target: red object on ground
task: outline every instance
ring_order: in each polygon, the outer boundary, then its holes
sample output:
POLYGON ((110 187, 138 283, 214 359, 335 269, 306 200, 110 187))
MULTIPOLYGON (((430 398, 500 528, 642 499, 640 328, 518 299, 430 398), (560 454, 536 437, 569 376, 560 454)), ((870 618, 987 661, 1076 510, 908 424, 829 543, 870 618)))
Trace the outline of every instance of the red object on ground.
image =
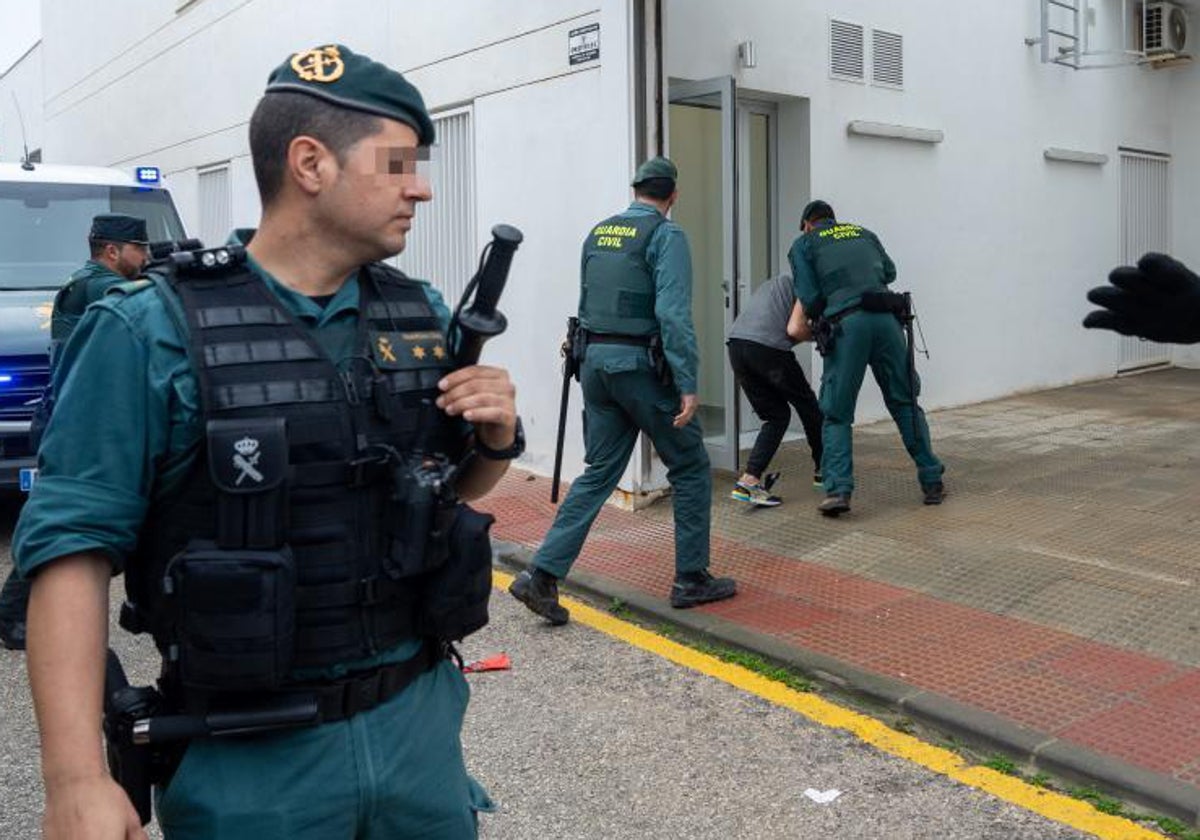
POLYGON ((462 673, 470 673, 488 671, 511 670, 511 661, 507 653, 501 653, 463 666, 462 673))

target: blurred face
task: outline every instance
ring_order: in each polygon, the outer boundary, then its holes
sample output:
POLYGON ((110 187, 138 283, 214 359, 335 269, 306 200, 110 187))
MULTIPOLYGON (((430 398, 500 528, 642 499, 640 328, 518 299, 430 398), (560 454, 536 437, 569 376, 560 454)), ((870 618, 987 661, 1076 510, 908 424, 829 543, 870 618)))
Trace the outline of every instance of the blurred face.
POLYGON ((343 165, 332 164, 338 169, 329 187, 321 191, 317 206, 323 228, 353 247, 363 261, 381 260, 401 252, 405 248, 407 234, 413 223, 417 204, 432 199, 432 194, 424 163, 428 158, 428 149, 417 146, 418 136, 414 129, 398 121, 381 118, 382 130, 359 141, 345 153, 343 165))
POLYGON ((112 271, 128 279, 136 278, 149 260, 149 246, 131 243, 110 243, 105 246, 102 262, 112 271))

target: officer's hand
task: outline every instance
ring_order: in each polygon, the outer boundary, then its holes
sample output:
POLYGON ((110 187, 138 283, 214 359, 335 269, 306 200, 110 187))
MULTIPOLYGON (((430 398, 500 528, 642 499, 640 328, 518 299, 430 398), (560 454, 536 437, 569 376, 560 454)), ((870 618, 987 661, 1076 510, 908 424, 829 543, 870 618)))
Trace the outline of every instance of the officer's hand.
POLYGON ((1135 267, 1118 267, 1109 274, 1110 286, 1095 287, 1087 293, 1088 301, 1105 308, 1089 313, 1083 321, 1084 327, 1108 329, 1123 334, 1168 343, 1200 343, 1200 278, 1180 262, 1164 254, 1146 253, 1135 267))
POLYGON ((698 398, 696 394, 685 394, 681 396, 680 413, 675 416, 673 423, 674 428, 680 428, 688 424, 694 415, 698 407, 698 398))
POLYGON ((46 785, 45 811, 42 823, 44 840, 148 840, 136 811, 122 788, 108 774, 46 785))
POLYGON ((476 435, 488 448, 505 449, 512 445, 515 439, 516 421, 515 388, 504 368, 476 365, 456 370, 445 377, 437 384, 442 393, 435 403, 450 416, 461 416, 475 426, 476 435))

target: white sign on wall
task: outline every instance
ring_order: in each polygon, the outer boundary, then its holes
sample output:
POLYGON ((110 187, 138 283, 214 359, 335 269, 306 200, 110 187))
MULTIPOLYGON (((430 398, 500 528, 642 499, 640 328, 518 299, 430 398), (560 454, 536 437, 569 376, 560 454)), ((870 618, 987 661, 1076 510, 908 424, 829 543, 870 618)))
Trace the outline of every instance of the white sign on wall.
POLYGON ((574 65, 600 59, 600 26, 598 22, 584 27, 574 29, 569 32, 568 44, 569 64, 574 65))

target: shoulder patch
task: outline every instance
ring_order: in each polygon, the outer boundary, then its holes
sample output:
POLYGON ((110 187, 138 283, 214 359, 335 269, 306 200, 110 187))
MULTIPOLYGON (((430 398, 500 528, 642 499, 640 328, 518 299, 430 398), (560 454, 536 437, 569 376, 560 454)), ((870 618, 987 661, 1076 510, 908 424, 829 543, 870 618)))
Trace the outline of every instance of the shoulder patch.
POLYGON ((105 295, 131 295, 153 286, 153 281, 142 278, 116 284, 107 289, 105 295))

